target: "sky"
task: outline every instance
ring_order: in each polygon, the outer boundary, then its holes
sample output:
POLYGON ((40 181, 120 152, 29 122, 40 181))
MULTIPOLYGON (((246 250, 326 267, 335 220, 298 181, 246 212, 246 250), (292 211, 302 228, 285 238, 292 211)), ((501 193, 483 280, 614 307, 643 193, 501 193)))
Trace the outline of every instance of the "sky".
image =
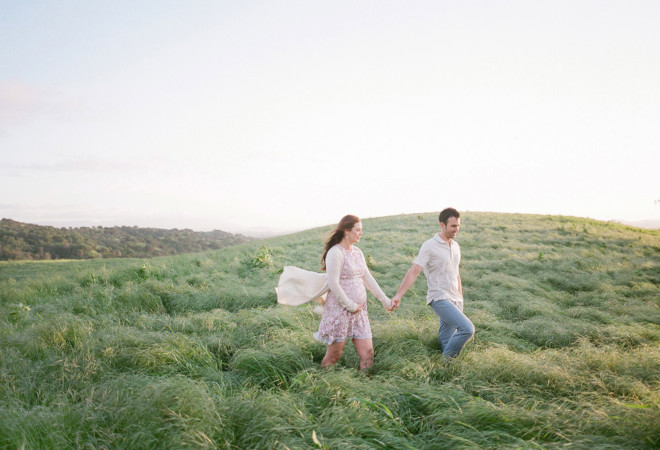
POLYGON ((0 218, 56 226, 134 226, 252 233, 293 231, 334 224, 347 213, 364 218, 439 211, 450 205, 458 210, 563 215, 628 222, 660 219, 660 4, 655 0, 443 1, 280 1, 14 1, 0 1, 0 218))

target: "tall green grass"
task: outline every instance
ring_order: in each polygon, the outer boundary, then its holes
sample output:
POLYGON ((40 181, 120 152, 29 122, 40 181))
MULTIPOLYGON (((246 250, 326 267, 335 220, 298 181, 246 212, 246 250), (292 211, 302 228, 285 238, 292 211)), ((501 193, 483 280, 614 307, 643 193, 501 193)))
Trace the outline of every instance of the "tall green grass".
MULTIPOLYGON (((319 271, 322 244, 330 226, 205 253, 146 260, 113 260, 0 263, 0 448, 557 448, 658 448, 660 439, 660 232, 578 218, 465 212, 458 238, 463 252, 462 275, 466 300, 465 310, 478 332, 455 363, 445 366, 437 348, 437 318, 425 304, 426 287, 422 276, 394 313, 385 312, 372 296, 369 303, 377 359, 369 374, 358 371, 359 357, 349 344, 337 366, 327 370, 318 367, 326 348, 311 337, 320 322, 311 305, 292 308, 277 306, 274 288, 285 264, 319 271)), ((438 230, 436 214, 415 214, 363 220, 365 232, 361 245, 372 272, 386 292, 393 295, 422 242, 438 230)))

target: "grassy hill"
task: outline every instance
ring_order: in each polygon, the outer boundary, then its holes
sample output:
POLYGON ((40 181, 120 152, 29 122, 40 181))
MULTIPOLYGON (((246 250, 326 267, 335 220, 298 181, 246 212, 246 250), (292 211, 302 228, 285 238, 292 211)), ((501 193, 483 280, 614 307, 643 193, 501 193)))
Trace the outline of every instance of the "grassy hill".
MULTIPOLYGON (((151 259, 0 263, 0 448, 447 448, 656 448, 660 446, 660 232, 577 218, 465 212, 457 239, 462 246, 465 311, 476 325, 476 335, 453 365, 444 368, 437 346, 437 318, 425 304, 425 280, 421 276, 395 313, 385 312, 370 294, 369 303, 376 355, 373 370, 366 375, 357 370, 359 358, 350 344, 337 367, 325 370, 318 368, 326 347, 311 338, 320 320, 309 305, 294 308, 277 306, 274 290, 282 267, 289 264, 318 271, 322 244, 331 226, 202 253, 151 259)), ((392 296, 423 241, 439 230, 435 213, 363 220, 365 235, 360 245, 378 282, 392 296)))
POLYGON ((0 224, 0 260, 24 260, 81 259, 131 257, 151 257, 172 255, 218 249, 250 240, 250 238, 237 234, 233 234, 219 230, 207 232, 198 232, 187 229, 175 229, 171 230, 152 228, 126 227, 101 227, 59 228, 22 223, 9 219, 1 219, 0 224))

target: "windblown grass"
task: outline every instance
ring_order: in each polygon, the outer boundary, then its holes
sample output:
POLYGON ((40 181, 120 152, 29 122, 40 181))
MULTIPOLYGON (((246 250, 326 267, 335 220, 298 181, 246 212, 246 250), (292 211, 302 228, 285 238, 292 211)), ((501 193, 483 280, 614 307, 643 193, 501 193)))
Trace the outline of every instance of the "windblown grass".
MULTIPOLYGON (((369 302, 376 355, 375 365, 368 374, 357 371, 359 359, 350 343, 337 366, 324 371, 318 367, 326 348, 311 338, 319 322, 310 305, 293 308, 277 307, 274 288, 285 264, 318 271, 322 243, 330 226, 210 252, 147 260, 112 260, 0 263, 0 448, 558 448, 658 448, 660 437, 660 233, 585 219, 543 216, 464 213, 459 239, 463 253, 462 276, 466 298, 466 312, 476 325, 476 337, 454 363, 446 367, 437 349, 437 318, 425 304, 425 281, 420 279, 395 313, 386 313, 371 296, 369 302)), ((365 237, 360 245, 373 273, 385 291, 393 295, 422 242, 438 230, 435 213, 364 219, 365 237)))

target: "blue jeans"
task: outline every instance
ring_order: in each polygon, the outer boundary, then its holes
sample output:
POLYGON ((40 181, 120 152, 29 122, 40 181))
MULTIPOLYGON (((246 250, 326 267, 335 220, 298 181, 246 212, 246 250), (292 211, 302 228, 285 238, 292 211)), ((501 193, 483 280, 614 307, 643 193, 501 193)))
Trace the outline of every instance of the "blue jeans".
POLYGON ((431 308, 439 317, 439 321, 440 327, 438 336, 440 349, 446 358, 453 358, 458 356, 466 343, 471 339, 475 331, 475 327, 463 312, 449 300, 435 300, 430 303, 431 308))

